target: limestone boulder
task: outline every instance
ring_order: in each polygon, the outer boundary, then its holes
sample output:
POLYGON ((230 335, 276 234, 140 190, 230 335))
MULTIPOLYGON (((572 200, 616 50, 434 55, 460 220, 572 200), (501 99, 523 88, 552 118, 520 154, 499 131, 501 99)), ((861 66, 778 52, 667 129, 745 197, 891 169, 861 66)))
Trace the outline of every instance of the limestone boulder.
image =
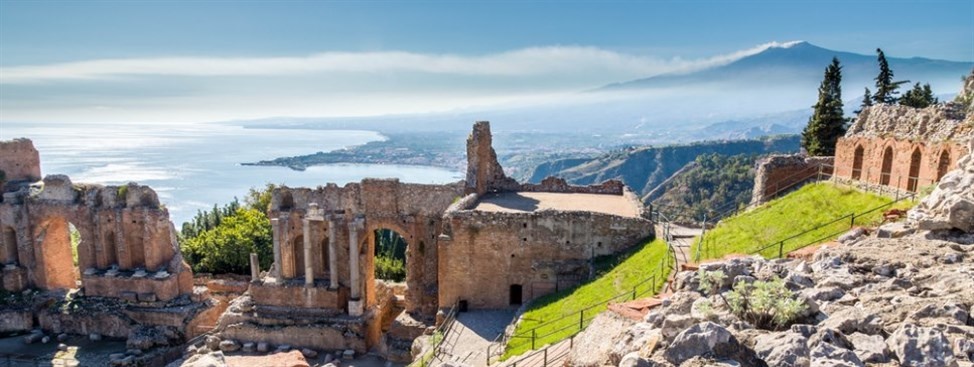
POLYGON ((789 331, 785 332, 767 334, 757 338, 755 345, 755 351, 759 357, 765 361, 770 366, 793 367, 808 367, 810 364, 808 343, 808 337, 801 334, 789 331))
POLYGON ((731 359, 752 366, 768 366, 765 362, 760 360, 753 351, 745 347, 724 327, 712 322, 703 322, 686 329, 677 336, 663 353, 663 357, 669 362, 678 365, 694 357, 708 357, 718 359, 731 359))
POLYGON ((957 365, 949 342, 942 331, 934 328, 922 327, 909 323, 905 323, 886 340, 887 345, 903 367, 945 367, 957 365))
POLYGON ((298 349, 287 352, 277 353, 261 356, 226 356, 226 362, 228 367, 249 367, 253 366, 272 367, 310 367, 308 362, 298 349))
POLYGON ((913 209, 908 214, 909 221, 921 230, 942 230, 955 229, 969 233, 974 232, 974 138, 969 145, 971 154, 960 160, 957 169, 946 174, 934 190, 913 209))

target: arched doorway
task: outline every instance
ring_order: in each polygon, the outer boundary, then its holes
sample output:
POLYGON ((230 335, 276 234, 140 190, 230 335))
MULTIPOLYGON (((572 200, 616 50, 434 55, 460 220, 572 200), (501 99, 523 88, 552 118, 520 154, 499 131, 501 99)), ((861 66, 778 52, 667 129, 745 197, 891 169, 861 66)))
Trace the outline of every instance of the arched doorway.
POLYGON ((892 147, 888 147, 884 150, 880 176, 880 181, 879 181, 881 185, 889 185, 891 178, 891 174, 893 158, 893 152, 892 147))
POLYGON ((907 190, 912 192, 916 192, 918 187, 920 166, 921 164, 922 154, 919 148, 916 148, 913 152, 911 156, 910 166, 907 185, 907 190))
POLYGON ((375 278, 395 282, 402 282, 406 280, 406 251, 408 245, 405 238, 397 232, 390 229, 381 228, 375 230, 374 233, 375 278))
POLYGON ((1 263, 0 264, 13 264, 15 265, 19 263, 19 253, 17 245, 16 232, 11 226, 3 226, 2 233, 2 251, 0 259, 1 263))
POLYGON ((852 171, 852 180, 859 180, 862 176, 862 169, 864 153, 864 148, 860 145, 854 150, 854 155, 852 171))
POLYGON ((44 289, 72 289, 77 287, 77 281, 80 276, 77 265, 77 250, 81 245, 81 237, 75 226, 62 217, 55 217, 41 224, 37 230, 35 238, 40 242, 40 246, 35 253, 38 262, 37 287, 44 289))
POLYGON ((951 162, 950 158, 950 154, 948 150, 944 150, 939 157, 938 161, 937 178, 938 183, 943 177, 950 169, 951 162))

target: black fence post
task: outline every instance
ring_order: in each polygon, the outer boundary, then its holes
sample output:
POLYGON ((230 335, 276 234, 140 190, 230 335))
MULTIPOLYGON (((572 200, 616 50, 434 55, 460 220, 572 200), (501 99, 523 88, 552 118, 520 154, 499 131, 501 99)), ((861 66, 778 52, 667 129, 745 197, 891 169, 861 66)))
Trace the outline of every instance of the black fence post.
POLYGON ((783 249, 784 241, 781 241, 779 244, 779 254, 778 258, 783 258, 783 249))
POLYGON ((850 229, 854 227, 855 225, 855 220, 856 216, 855 213, 852 213, 851 218, 850 225, 850 229))
POLYGON ((583 329, 584 319, 584 309, 580 311, 579 324, 579 330, 581 331, 583 329))
POLYGON ((534 350, 535 348, 536 330, 533 329, 532 331, 531 342, 531 349, 534 350))
POLYGON ((543 366, 547 366, 547 360, 548 360, 547 356, 548 348, 546 348, 544 349, 543 366))

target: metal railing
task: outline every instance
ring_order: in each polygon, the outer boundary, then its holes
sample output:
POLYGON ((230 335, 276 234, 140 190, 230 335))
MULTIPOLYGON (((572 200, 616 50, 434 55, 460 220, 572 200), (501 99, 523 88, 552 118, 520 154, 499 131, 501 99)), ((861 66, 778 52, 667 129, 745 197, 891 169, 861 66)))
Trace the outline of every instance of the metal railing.
POLYGON ((413 366, 426 367, 439 359, 443 352, 443 347, 454 325, 459 307, 459 300, 457 300, 451 307, 444 320, 434 331, 432 335, 433 342, 428 353, 420 356, 418 363, 414 363, 413 366))
POLYGON ((569 344, 568 347, 561 350, 556 350, 560 347, 559 343, 550 344, 541 349, 519 357, 515 360, 504 364, 505 367, 517 367, 519 363, 523 366, 537 367, 535 366, 545 367, 549 366, 549 363, 556 364, 560 363, 564 364, 563 359, 569 355, 573 346, 576 334, 571 336, 567 339, 569 344))
POLYGON ((896 199, 890 202, 859 213, 851 213, 813 227, 778 241, 773 241, 747 253, 751 255, 761 255, 767 257, 773 257, 782 258, 789 253, 836 237, 850 230, 856 226, 856 218, 862 218, 871 213, 881 210, 889 208, 902 201, 909 200, 915 200, 916 194, 911 194, 896 199), (796 246, 789 246, 785 252, 786 242, 798 239, 806 235, 837 224, 836 228, 840 228, 839 230, 828 232, 824 235, 815 238, 809 241, 801 242, 796 246), (766 256, 764 251, 777 248, 777 256, 766 256), (848 222, 848 226, 844 225, 848 222))

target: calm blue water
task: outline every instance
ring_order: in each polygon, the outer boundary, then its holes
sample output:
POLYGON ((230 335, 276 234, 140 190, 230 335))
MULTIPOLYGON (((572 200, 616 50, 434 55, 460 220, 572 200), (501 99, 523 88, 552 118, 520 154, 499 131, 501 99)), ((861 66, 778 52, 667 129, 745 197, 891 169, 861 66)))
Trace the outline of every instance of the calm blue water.
POLYGON ((242 198, 249 188, 262 186, 268 182, 311 187, 333 182, 341 185, 368 177, 379 178, 398 178, 402 181, 416 183, 446 183, 462 180, 462 173, 434 167, 387 165, 345 164, 315 166, 301 172, 282 167, 242 166, 238 163, 333 150, 383 139, 383 135, 370 131, 245 129, 240 127, 205 124, 186 125, 141 124, 137 125, 76 124, 19 124, 0 122, 0 141, 24 136, 32 139, 41 156, 43 175, 60 173, 69 175, 73 182, 112 184, 135 182, 152 186, 169 209, 172 220, 178 227, 198 210, 229 202, 236 196, 242 198))

